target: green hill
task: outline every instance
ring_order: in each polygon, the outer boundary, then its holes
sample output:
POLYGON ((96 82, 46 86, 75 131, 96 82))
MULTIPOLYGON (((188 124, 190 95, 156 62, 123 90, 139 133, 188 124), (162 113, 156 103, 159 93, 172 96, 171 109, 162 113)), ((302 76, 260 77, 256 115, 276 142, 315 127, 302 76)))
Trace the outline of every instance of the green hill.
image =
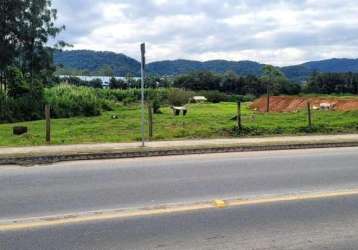
MULTIPOLYGON (((123 54, 119 54, 112 52, 101 52, 86 50, 72 50, 70 51, 57 51, 54 56, 55 64, 65 69, 72 69, 84 71, 88 74, 95 74, 105 67, 112 69, 113 73, 118 76, 124 76, 130 74, 137 77, 140 73, 140 63, 136 60, 129 57, 123 54)), ((147 70, 150 74, 159 75, 176 75, 201 70, 206 70, 219 73, 223 73, 227 71, 232 71, 240 75, 260 75, 262 70, 263 64, 250 61, 237 61, 215 60, 203 62, 188 60, 175 60, 171 61, 160 61, 147 64, 147 70)), ((281 69, 290 80, 300 82, 308 78, 314 71, 327 72, 358 72, 358 59, 331 59, 319 61, 309 62, 299 65, 283 67, 281 69)))

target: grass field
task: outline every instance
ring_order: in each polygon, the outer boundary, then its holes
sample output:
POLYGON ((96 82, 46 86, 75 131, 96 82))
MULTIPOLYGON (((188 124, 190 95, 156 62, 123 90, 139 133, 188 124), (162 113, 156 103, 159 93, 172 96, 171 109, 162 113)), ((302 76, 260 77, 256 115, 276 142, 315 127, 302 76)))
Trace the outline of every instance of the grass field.
MULTIPOLYGON (((314 127, 310 129, 307 128, 307 115, 305 111, 294 113, 274 113, 266 114, 252 112, 246 103, 243 108, 243 123, 244 129, 239 134, 235 129, 235 121, 231 119, 236 115, 236 103, 222 103, 220 104, 199 104, 191 105, 187 116, 174 117, 170 108, 161 108, 163 113, 154 116, 154 140, 164 140, 198 138, 217 138, 239 136, 254 136, 286 134, 323 133, 353 133, 358 132, 358 111, 344 112, 328 112, 314 111, 313 116, 314 127)), ((135 105, 131 107, 119 106, 113 111, 104 113, 100 116, 87 118, 82 117, 66 119, 52 119, 52 144, 65 144, 107 142, 125 142, 136 141, 140 139, 140 111, 139 106, 135 105), (112 119, 112 115, 117 115, 119 119, 112 119)), ((14 124, 6 124, 0 125, 0 146, 43 145, 45 136, 45 126, 44 121, 37 121, 14 124), (12 136, 12 128, 15 124, 28 126, 29 130, 28 134, 20 136, 12 136)))

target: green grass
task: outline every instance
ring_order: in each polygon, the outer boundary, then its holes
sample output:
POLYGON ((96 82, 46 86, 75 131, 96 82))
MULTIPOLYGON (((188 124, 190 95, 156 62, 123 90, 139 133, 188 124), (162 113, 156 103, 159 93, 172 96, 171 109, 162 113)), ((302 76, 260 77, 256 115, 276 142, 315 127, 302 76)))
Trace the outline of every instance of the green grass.
MULTIPOLYGON (((154 115, 154 140, 162 140, 200 138, 215 138, 239 136, 259 136, 285 134, 324 133, 353 133, 358 132, 358 111, 344 112, 325 112, 317 111, 313 112, 314 128, 307 129, 307 116, 305 111, 294 113, 274 113, 266 114, 254 113, 245 104, 243 108, 243 121, 244 129, 239 133, 235 131, 235 121, 231 120, 236 115, 236 103, 222 103, 220 104, 203 104, 191 105, 187 116, 174 117, 170 108, 161 108, 163 114, 154 115)), ((101 116, 86 118, 82 117, 65 119, 52 119, 52 136, 53 144, 64 144, 110 142, 123 142, 138 141, 140 137, 140 107, 135 105, 131 107, 119 106, 110 112, 104 112, 101 116), (117 115, 119 119, 111 119, 112 115, 117 115)), ((43 145, 45 136, 45 125, 43 121, 0 125, 0 146, 43 145), (20 136, 12 136, 12 128, 16 125, 28 126, 29 130, 28 134, 20 136)))

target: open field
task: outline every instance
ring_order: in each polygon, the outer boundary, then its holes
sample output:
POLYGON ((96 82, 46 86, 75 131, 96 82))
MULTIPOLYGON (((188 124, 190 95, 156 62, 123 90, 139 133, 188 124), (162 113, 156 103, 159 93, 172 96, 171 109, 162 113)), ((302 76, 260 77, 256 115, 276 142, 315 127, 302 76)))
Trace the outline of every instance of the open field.
MULTIPOLYGON (((249 104, 245 104, 243 108, 243 130, 239 135, 235 129, 235 120, 231 120, 236 115, 236 103, 221 103, 219 104, 190 104, 188 116, 175 117, 169 107, 161 109, 163 113, 154 116, 154 140, 164 140, 198 138, 219 138, 237 136, 258 136, 288 134, 319 133, 358 133, 358 111, 336 112, 313 111, 313 128, 307 129, 307 115, 305 110, 293 113, 257 113, 249 110, 249 104)), ((52 119, 52 138, 53 144, 64 144, 110 142, 125 142, 136 141, 140 139, 140 111, 139 106, 135 105, 130 107, 118 106, 114 111, 104 112, 101 116, 86 118, 82 117, 65 119, 52 119), (117 115, 119 119, 111 119, 112 115, 117 115)), ((45 131, 45 121, 36 121, 21 123, 0 125, 0 146, 44 145, 45 131), (29 127, 29 133, 21 136, 12 136, 12 129, 13 125, 24 125, 29 127)))

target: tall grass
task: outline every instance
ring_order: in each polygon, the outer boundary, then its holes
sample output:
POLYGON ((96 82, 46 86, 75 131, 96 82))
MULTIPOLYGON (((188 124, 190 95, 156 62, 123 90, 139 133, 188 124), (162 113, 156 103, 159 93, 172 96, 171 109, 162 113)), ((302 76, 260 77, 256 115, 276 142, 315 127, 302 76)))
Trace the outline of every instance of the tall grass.
MULTIPOLYGON (((126 105, 138 102, 141 98, 141 90, 133 88, 131 89, 101 89, 82 86, 77 86, 65 84, 61 84, 45 90, 45 101, 51 105, 52 116, 56 118, 66 118, 80 116, 96 116, 100 115, 102 111, 110 111, 114 109, 118 103, 126 105)), ((172 88, 147 88, 145 91, 145 99, 156 105, 157 109, 162 105, 167 105, 167 104, 179 106, 188 103, 189 99, 196 94, 195 92, 172 88)), ((201 93, 207 96, 210 102, 215 102, 226 101, 229 99, 226 95, 219 92, 211 91, 201 93)))
POLYGON ((78 116, 96 116, 101 114, 102 106, 100 99, 97 97, 96 90, 91 88, 83 87, 79 87, 67 85, 59 85, 45 90, 45 99, 47 103, 51 105, 51 110, 52 116, 58 118, 62 118, 78 116))
MULTIPOLYGON (((78 116, 95 116, 100 115, 102 111, 108 111, 113 110, 117 103, 122 103, 126 105, 137 102, 141 99, 141 89, 98 89, 82 86, 77 86, 65 84, 61 84, 54 87, 45 89, 45 100, 51 107, 52 116, 56 118, 66 118, 78 116)), ((145 95, 146 99, 159 101, 161 103, 165 103, 168 98, 168 94, 169 90, 164 88, 152 89, 145 89, 145 95)))

